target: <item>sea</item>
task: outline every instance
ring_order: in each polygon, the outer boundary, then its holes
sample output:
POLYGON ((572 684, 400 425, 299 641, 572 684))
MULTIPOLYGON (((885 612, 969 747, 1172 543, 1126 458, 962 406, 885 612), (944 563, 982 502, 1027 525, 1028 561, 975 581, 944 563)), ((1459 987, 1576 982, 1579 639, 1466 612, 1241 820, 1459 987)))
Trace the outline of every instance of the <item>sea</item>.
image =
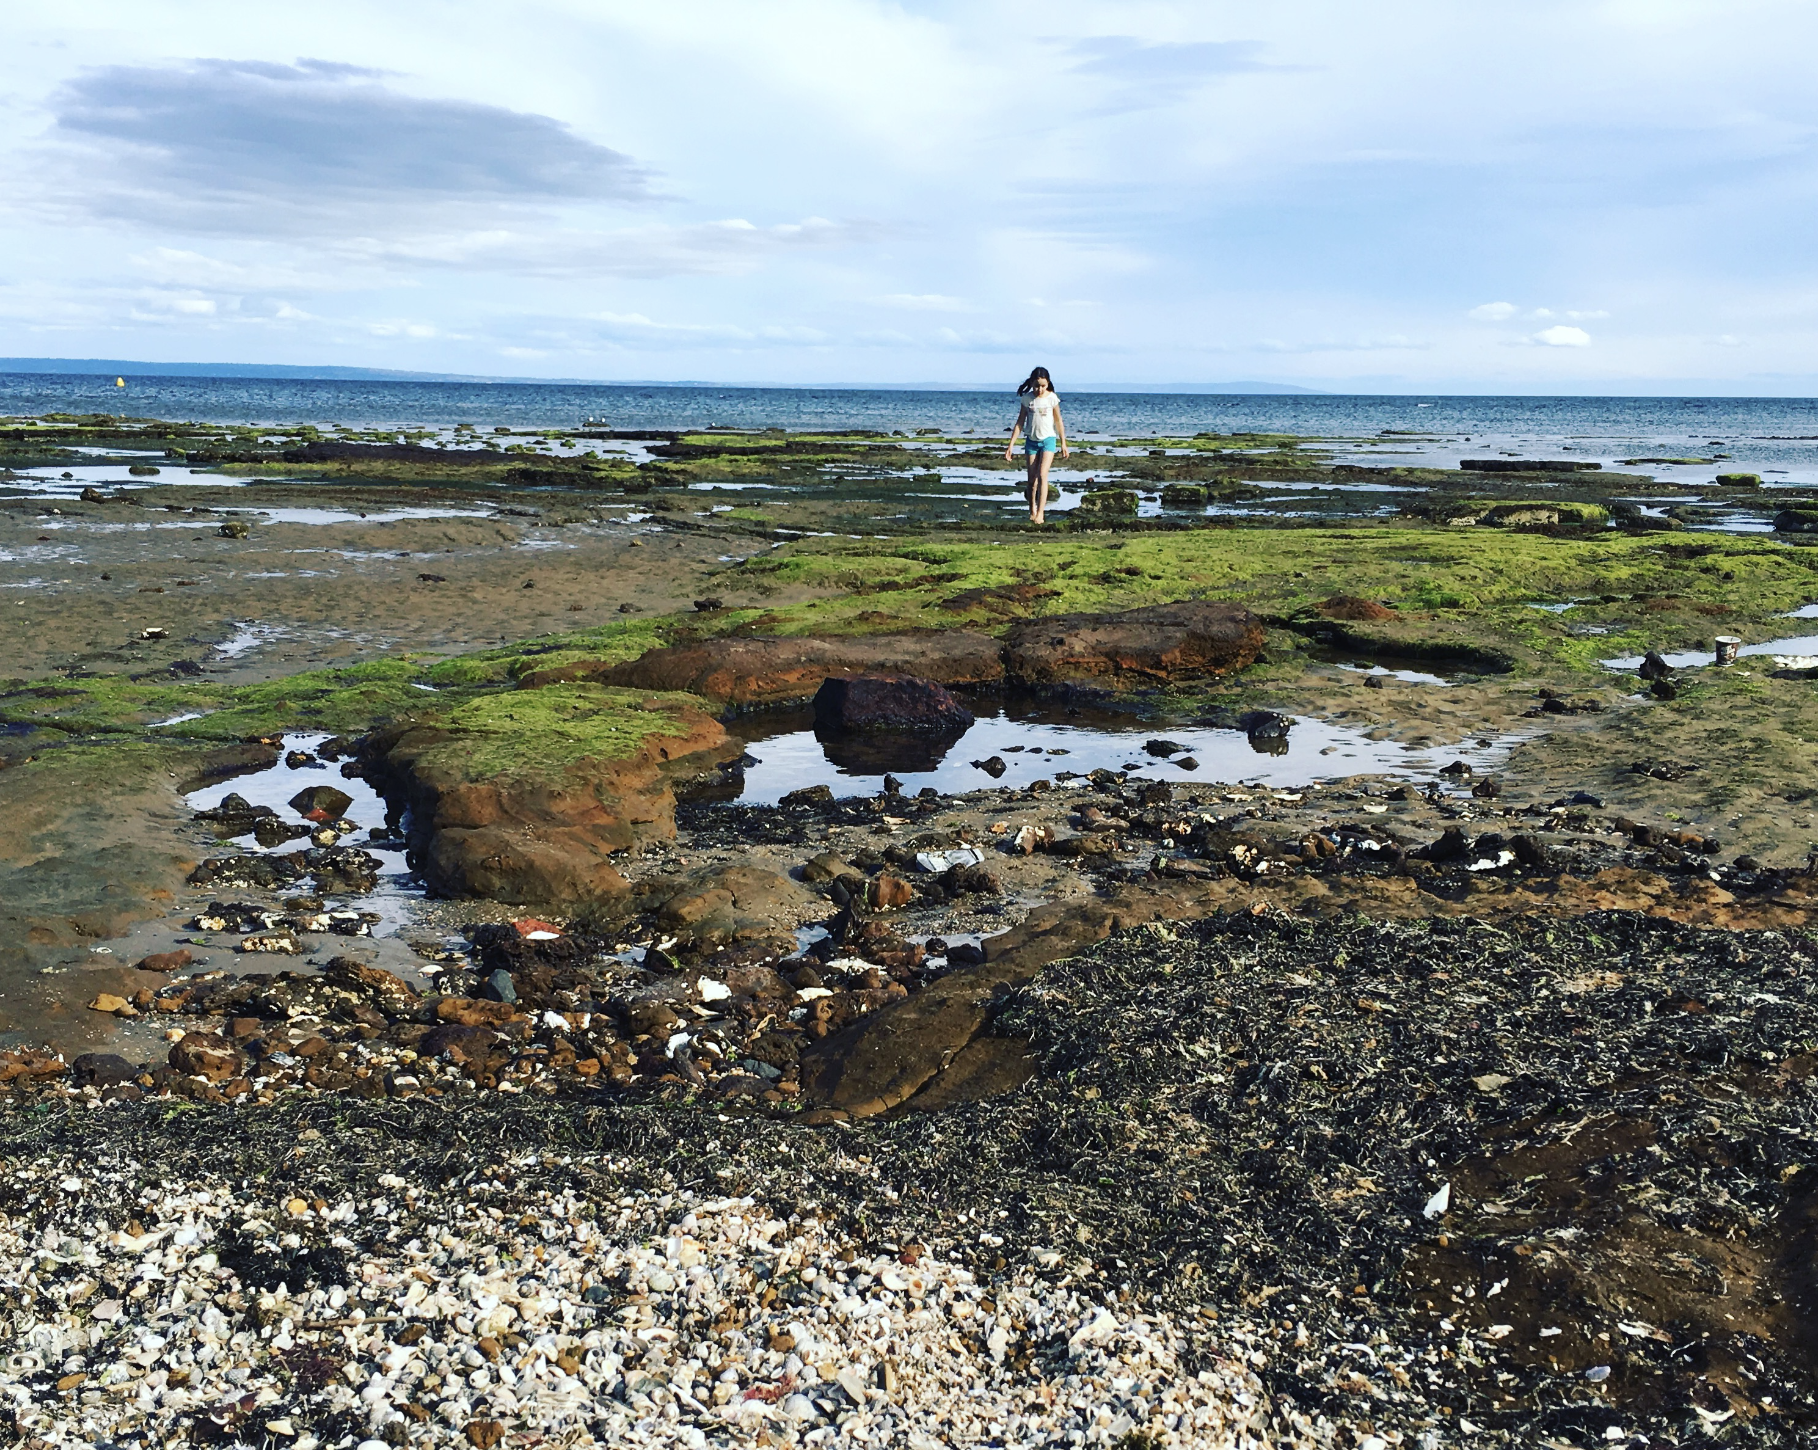
MULTIPOLYGON (((1003 436, 1016 414, 1013 392, 532 382, 133 377, 117 388, 112 376, 0 372, 0 416, 98 412, 181 421, 245 424, 334 424, 365 429, 447 429, 459 424, 545 430, 595 429, 778 428, 793 431, 849 430, 1003 436)), ((1638 457, 1717 459, 1727 470, 1760 472, 1768 484, 1818 484, 1818 399, 1070 392, 1062 388, 1065 417, 1072 437, 1179 437, 1202 433, 1278 433, 1353 442, 1359 459, 1447 466, 1471 454, 1571 457, 1617 465, 1638 457)), ((1687 480, 1708 469, 1702 462, 1682 466, 1687 480)), ((1672 464, 1652 471, 1673 477, 1672 464)))

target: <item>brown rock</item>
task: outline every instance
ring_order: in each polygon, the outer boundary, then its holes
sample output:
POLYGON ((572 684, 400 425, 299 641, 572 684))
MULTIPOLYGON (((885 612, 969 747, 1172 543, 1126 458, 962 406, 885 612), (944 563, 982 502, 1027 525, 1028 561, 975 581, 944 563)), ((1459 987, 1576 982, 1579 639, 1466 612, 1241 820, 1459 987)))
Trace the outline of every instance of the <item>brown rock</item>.
POLYGON ((221 1035, 209 1032, 189 1032, 171 1047, 168 1057, 170 1067, 187 1076, 201 1077, 212 1083, 227 1082, 238 1076, 244 1065, 243 1055, 233 1043, 221 1035))
POLYGON ((300 814, 310 818, 314 812, 324 812, 322 819, 339 819, 352 804, 352 797, 338 788, 323 784, 318 784, 303 789, 290 798, 289 805, 300 814))
POLYGON ((719 639, 653 650, 631 663, 577 662, 524 676, 523 683, 531 685, 562 679, 600 679, 607 683, 638 688, 686 691, 715 701, 738 704, 775 703, 810 699, 830 677, 898 672, 943 685, 984 684, 1004 678, 997 642, 985 634, 955 629, 834 639, 817 637, 719 639))
POLYGON ((1215 601, 1185 601, 1112 614, 1077 614, 1054 616, 1017 625, 1005 637, 1003 658, 1007 677, 1024 684, 1088 681, 1117 685, 1220 674, 1243 668, 1255 660, 1265 642, 1261 621, 1241 606, 1215 601))
POLYGON ((326 975, 362 989, 367 996, 381 1005, 396 1010, 407 1009, 417 1001, 419 993, 403 979, 384 969, 369 965, 349 956, 338 956, 331 959, 324 969, 326 975))
POLYGON ((812 699, 817 731, 912 731, 952 736, 962 733, 974 723, 974 715, 941 684, 903 675, 869 675, 825 679, 812 699))
POLYGON ((801 867, 803 879, 811 884, 820 884, 842 877, 862 877, 862 873, 842 858, 832 853, 822 853, 812 858, 801 867))
POLYGON ((1400 618, 1398 611, 1377 601, 1357 597, 1337 595, 1323 601, 1318 607, 1318 612, 1326 618, 1355 622, 1376 622, 1400 618))
POLYGON ((192 964, 195 959, 187 949, 178 949, 170 952, 149 955, 139 960, 135 965, 135 969, 159 972, 174 972, 192 964))
POLYGON ((654 909, 660 924, 698 946, 716 946, 771 937, 825 911, 825 902, 816 894, 779 873, 755 866, 733 865, 700 873, 647 899, 647 909, 654 909))
POLYGON ((974 1038, 907 1103, 911 1111, 935 1112, 961 1102, 976 1101, 1014 1090, 1034 1077, 1038 1064, 1026 1042, 1010 1038, 983 1036, 974 1038))
POLYGON ((589 906, 624 898, 630 887, 609 858, 651 840, 674 838, 673 777, 739 753, 718 722, 694 705, 671 699, 646 704, 667 716, 666 731, 646 736, 633 754, 615 759, 584 758, 559 764, 541 773, 512 775, 473 764, 488 738, 437 725, 404 726, 374 741, 375 775, 410 804, 413 842, 430 886, 440 893, 528 904, 589 906))
POLYGON ((131 1003, 126 998, 110 993, 100 993, 89 1005, 89 1010, 114 1015, 136 1015, 131 1003))
POLYGON ((897 909, 909 905, 914 897, 914 889, 908 882, 889 872, 882 872, 867 885, 867 902, 875 909, 882 910, 897 909))
POLYGON ((444 998, 436 1003, 436 1015, 439 1021, 464 1026, 493 1026, 519 1019, 522 1015, 510 1004, 474 999, 444 998))

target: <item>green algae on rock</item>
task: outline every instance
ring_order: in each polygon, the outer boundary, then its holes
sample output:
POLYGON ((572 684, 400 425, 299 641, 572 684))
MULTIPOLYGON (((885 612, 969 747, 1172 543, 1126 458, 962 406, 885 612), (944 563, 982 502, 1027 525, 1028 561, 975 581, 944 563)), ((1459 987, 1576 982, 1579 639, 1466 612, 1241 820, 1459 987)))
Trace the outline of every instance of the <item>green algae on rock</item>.
POLYGON ((609 858, 649 840, 674 837, 674 776, 738 755, 740 749, 694 697, 568 684, 483 696, 438 717, 378 732, 362 748, 364 768, 393 804, 408 809, 414 860, 434 891, 521 903, 583 907, 625 897, 629 887, 609 858))

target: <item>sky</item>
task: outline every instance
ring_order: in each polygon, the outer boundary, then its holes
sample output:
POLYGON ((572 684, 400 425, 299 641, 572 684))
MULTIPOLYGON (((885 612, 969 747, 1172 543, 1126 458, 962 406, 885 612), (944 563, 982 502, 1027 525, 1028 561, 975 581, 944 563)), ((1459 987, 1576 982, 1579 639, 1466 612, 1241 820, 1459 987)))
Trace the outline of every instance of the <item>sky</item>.
POLYGON ((1818 91, 1808 79, 1818 22, 1811 0, 1271 0, 1042 0, 542 0, 323 0, 287 7, 209 0, 64 0, 0 13, 0 355, 363 366, 484 375, 836 385, 1004 386, 1042 362, 1066 389, 1190 388, 1256 379, 1333 391, 1818 395, 1818 91))

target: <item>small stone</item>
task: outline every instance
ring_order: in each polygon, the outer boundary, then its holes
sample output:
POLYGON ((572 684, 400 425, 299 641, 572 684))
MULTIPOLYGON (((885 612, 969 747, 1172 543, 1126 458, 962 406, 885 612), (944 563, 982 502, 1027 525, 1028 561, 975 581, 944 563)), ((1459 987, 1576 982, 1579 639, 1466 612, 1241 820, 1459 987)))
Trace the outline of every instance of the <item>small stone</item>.
POLYGON ((114 1015, 137 1015, 127 999, 110 993, 100 993, 89 1005, 89 1010, 114 1015))

